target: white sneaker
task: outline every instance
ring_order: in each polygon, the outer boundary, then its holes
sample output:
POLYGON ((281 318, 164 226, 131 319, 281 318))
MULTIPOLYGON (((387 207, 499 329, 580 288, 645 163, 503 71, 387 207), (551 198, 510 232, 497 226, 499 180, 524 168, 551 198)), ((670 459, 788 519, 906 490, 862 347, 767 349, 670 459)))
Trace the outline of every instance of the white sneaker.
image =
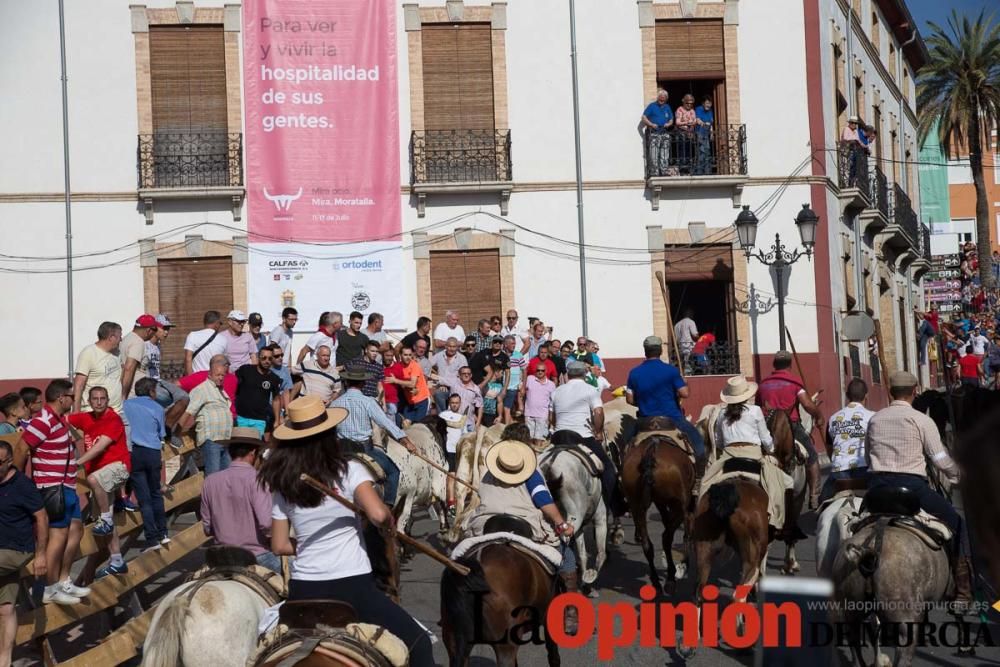
POLYGON ((91 589, 87 587, 80 587, 76 586, 69 580, 65 580, 62 584, 62 589, 65 594, 79 598, 85 597, 90 595, 91 589))
POLYGON ((159 543, 155 543, 143 550, 141 553, 145 553, 153 551, 157 551, 161 550, 161 546, 159 543))
POLYGON ((47 604, 52 603, 64 605, 73 605, 82 602, 78 597, 75 597, 63 591, 60 584, 56 584, 51 586, 46 586, 44 592, 42 600, 47 604))
POLYGON ((168 537, 163 537, 160 542, 160 545, 167 546, 171 541, 172 540, 168 537))

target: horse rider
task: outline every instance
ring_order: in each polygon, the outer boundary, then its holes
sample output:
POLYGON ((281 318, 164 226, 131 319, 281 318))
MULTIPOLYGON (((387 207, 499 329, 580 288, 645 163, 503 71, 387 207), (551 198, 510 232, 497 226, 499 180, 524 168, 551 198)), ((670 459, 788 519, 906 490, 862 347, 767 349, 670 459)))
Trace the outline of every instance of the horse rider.
POLYGON ((824 422, 822 413, 806 391, 803 380, 790 370, 793 359, 792 353, 781 349, 774 356, 772 373, 760 383, 757 403, 766 409, 778 409, 788 413, 794 438, 803 445, 807 453, 807 482, 809 489, 809 509, 815 509, 818 505, 820 471, 818 457, 810 436, 803 427, 799 410, 803 409, 813 417, 815 425, 822 429, 824 422))
POLYGON ((780 531, 784 524, 786 491, 792 488, 794 482, 780 467, 773 455, 774 443, 760 407, 750 402, 758 391, 757 383, 748 381, 741 374, 728 379, 725 387, 720 393, 720 400, 727 406, 720 411, 713 426, 720 452, 719 456, 705 474, 701 487, 701 494, 705 493, 718 476, 722 474, 725 462, 733 457, 745 458, 759 461, 761 465, 760 481, 769 498, 769 524, 780 531))
POLYGON ((584 380, 590 370, 586 364, 578 361, 570 361, 567 365, 567 382, 557 387, 551 395, 550 402, 554 425, 553 431, 567 430, 575 432, 581 436, 584 445, 601 461, 603 468, 601 476, 602 493, 606 507, 617 517, 625 511, 615 492, 618 479, 617 472, 602 443, 604 439, 604 413, 599 391, 584 380))
POLYGON ((890 394, 893 400, 889 406, 879 411, 871 418, 867 432, 866 453, 870 474, 869 490, 884 486, 905 487, 917 493, 921 508, 939 519, 949 527, 953 535, 949 558, 955 585, 955 607, 962 611, 972 600, 971 567, 963 534, 963 520, 950 502, 931 488, 927 478, 928 459, 953 485, 959 481, 959 469, 943 446, 938 429, 930 417, 914 409, 912 404, 917 392, 918 379, 911 372, 897 371, 890 375, 890 394))
POLYGON ((337 427, 337 435, 342 449, 346 452, 363 452, 376 461, 385 473, 385 479, 383 500, 390 508, 394 506, 399 479, 400 471, 383 448, 373 445, 373 422, 383 429, 410 452, 416 452, 416 447, 403 431, 386 414, 376 399, 361 393, 366 381, 372 379, 373 375, 361 369, 350 366, 340 373, 341 381, 346 385, 346 392, 330 403, 331 407, 345 408, 349 414, 337 427))
POLYGON ((675 366, 662 361, 663 347, 662 339, 657 336, 648 336, 643 342, 645 361, 630 371, 626 386, 626 399, 629 404, 637 407, 638 423, 639 431, 646 430, 645 425, 651 417, 668 417, 686 437, 694 452, 696 460, 695 467, 697 480, 705 470, 706 457, 704 440, 697 428, 686 419, 679 405, 680 399, 689 398, 690 390, 680 372, 675 366))
POLYGON ((868 409, 865 404, 868 392, 867 384, 861 378, 853 378, 846 388, 847 403, 843 408, 832 415, 827 425, 827 433, 826 448, 831 461, 831 471, 823 485, 819 500, 820 506, 835 494, 835 482, 842 479, 867 480, 868 472, 865 450, 865 438, 870 420, 875 413, 868 409))
MULTIPOLYGON (((487 470, 478 488, 480 503, 463 527, 464 537, 481 535, 488 520, 494 516, 507 515, 526 522, 531 530, 531 540, 561 550, 563 558, 558 573, 568 593, 578 591, 576 556, 569 541, 574 532, 573 526, 563 518, 537 466, 536 454, 530 445, 522 441, 509 439, 497 442, 487 451, 485 463, 487 470)), ((571 606, 567 611, 565 622, 568 632, 574 632, 577 621, 576 608, 571 606)))

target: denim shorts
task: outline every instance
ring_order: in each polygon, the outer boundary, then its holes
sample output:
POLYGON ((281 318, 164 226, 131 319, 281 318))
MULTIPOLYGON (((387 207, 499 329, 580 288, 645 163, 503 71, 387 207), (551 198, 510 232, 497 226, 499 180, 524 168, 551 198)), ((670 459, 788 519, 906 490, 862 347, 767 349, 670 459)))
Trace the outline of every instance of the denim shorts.
POLYGON ((65 502, 65 513, 62 519, 58 521, 49 521, 49 528, 68 528, 72 520, 82 521, 81 508, 78 496, 75 488, 71 488, 63 485, 63 489, 65 502))

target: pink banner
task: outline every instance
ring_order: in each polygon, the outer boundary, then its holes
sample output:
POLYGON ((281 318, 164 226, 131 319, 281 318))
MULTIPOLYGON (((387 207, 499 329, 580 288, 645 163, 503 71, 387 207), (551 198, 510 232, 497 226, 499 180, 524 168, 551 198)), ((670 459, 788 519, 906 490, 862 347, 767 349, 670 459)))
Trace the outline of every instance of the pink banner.
POLYGON ((284 240, 310 241, 397 240, 401 231, 395 4, 384 0, 243 0, 248 219, 250 241, 265 242, 284 240))

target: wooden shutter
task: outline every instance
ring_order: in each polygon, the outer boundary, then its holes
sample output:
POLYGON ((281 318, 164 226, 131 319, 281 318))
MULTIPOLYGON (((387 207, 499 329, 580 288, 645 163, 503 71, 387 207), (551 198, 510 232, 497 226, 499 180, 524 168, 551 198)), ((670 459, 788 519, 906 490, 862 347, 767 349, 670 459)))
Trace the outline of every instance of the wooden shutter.
POLYGON ((224 39, 222 26, 210 25, 172 26, 151 26, 149 31, 153 126, 154 132, 191 132, 227 130, 227 101, 224 39))
POLYGON ((182 362, 184 358, 183 344, 188 333, 202 329, 203 314, 209 310, 218 310, 224 318, 233 307, 232 259, 228 257, 159 260, 157 264, 159 304, 159 310, 170 318, 174 328, 162 346, 162 360, 164 364, 171 362, 182 362))
POLYGON ((667 246, 665 250, 666 268, 665 277, 668 282, 675 281, 710 280, 731 281, 733 277, 732 247, 728 244, 724 245, 701 245, 677 247, 667 246))
POLYGON ((473 332, 479 319, 486 318, 501 314, 500 266, 499 251, 494 249, 469 251, 434 251, 430 253, 432 316, 434 322, 444 321, 444 313, 448 310, 458 310, 464 329, 469 333, 473 332))
POLYGON ((671 20, 657 22, 655 35, 656 43, 656 59, 658 80, 702 78, 725 78, 725 63, 723 25, 722 20, 671 20))
POLYGON ((425 24, 421 30, 423 70, 424 100, 424 125, 427 130, 481 129, 494 130, 493 73, 491 31, 490 24, 425 24))

